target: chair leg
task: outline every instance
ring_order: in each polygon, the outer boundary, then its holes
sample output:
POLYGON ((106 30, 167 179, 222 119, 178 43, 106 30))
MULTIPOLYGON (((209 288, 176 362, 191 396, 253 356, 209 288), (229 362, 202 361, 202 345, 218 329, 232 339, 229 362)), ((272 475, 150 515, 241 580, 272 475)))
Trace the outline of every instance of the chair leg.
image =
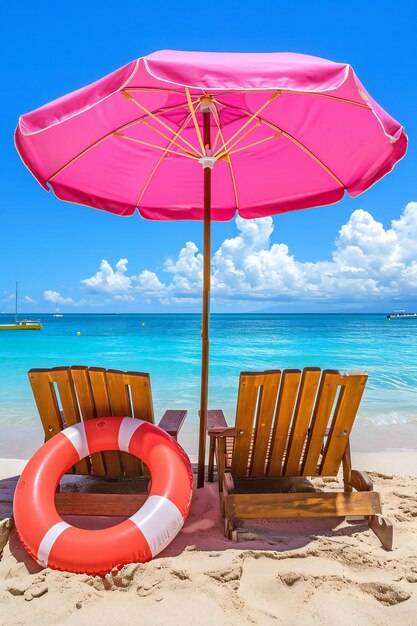
MULTIPOLYGON (((384 548, 389 551, 393 549, 393 526, 391 522, 380 514, 375 514, 367 518, 369 526, 380 540, 384 548)), ((358 491, 373 491, 373 484, 367 473, 355 470, 350 470, 349 483, 353 487, 358 491)))
POLYGON ((215 446, 216 444, 215 437, 210 437, 209 459, 208 460, 208 482, 213 482, 214 480, 214 468, 215 446))
POLYGON ((232 519, 232 520, 225 518, 224 522, 225 524, 225 534, 226 538, 236 543, 238 538, 237 533, 236 524, 236 520, 232 519))
POLYGON ((347 493, 352 492, 353 489, 351 483, 351 471, 352 473, 351 463, 350 442, 348 440, 344 455, 343 454, 342 463, 343 471, 344 491, 347 493))
POLYGON ((220 506, 220 510, 221 516, 224 520, 225 517, 225 508, 224 495, 222 491, 219 491, 220 506))
POLYGON ((370 527, 380 540, 384 548, 389 551, 393 549, 393 526, 391 522, 386 518, 381 515, 377 514, 369 517, 368 522, 370 527))

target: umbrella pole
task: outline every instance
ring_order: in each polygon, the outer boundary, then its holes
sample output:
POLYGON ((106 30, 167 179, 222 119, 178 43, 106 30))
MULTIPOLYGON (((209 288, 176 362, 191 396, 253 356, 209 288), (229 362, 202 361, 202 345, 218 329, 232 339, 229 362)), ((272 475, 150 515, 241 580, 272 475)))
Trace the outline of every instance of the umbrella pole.
MULTIPOLYGON (((201 382, 200 416, 198 467, 197 488, 204 487, 205 465, 207 412, 208 396, 209 364, 209 318, 210 296, 210 272, 211 250, 211 167, 204 167, 204 244, 203 267, 203 298, 202 321, 202 359, 201 382)), ((206 151, 210 149, 211 145, 210 120, 210 110, 203 110, 203 139, 206 151)))

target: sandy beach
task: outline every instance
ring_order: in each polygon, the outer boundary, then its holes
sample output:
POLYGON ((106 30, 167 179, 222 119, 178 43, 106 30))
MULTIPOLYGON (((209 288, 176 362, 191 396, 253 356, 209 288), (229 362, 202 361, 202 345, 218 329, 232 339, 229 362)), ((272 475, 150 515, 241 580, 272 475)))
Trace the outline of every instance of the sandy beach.
MULTIPOLYGON (((12 495, 24 461, 3 460, 0 464, 0 516, 3 520, 0 535, 1 546, 5 543, 0 564, 0 624, 99 624, 103 625, 128 624, 139 618, 142 624, 180 624, 197 622, 203 624, 351 624, 415 624, 417 606, 417 460, 415 453, 396 452, 397 468, 414 468, 412 472, 395 475, 379 472, 370 473, 376 488, 382 495, 384 513, 394 524, 395 549, 387 553, 363 520, 321 520, 247 521, 239 527, 239 543, 233 544, 224 538, 216 483, 206 485, 204 489, 196 491, 190 515, 182 531, 167 549, 150 563, 126 565, 116 576, 109 574, 103 578, 58 572, 42 568, 26 554, 8 520, 12 512, 12 495)), ((316 479, 316 486, 328 489, 337 489, 341 486, 336 479, 316 479)), ((74 478, 66 476, 64 489, 74 489, 74 478)), ((393 460, 389 453, 379 453, 383 463, 390 464, 393 460)), ((89 479, 82 479, 82 489, 87 489, 89 479)), ((362 457, 368 468, 373 458, 362 457)))

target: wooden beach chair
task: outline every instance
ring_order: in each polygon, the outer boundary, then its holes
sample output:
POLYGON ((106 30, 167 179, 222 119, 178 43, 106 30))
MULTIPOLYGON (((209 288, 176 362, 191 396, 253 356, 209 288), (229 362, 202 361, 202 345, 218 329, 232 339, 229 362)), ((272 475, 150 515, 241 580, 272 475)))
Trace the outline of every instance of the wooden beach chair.
POLYGON ((367 379, 365 372, 351 372, 345 375, 333 370, 322 371, 318 368, 305 368, 302 372, 294 369, 241 373, 238 394, 235 426, 229 427, 221 410, 208 411, 208 434, 210 438, 209 469, 209 480, 213 480, 214 457, 216 455, 222 512, 225 519, 225 533, 230 539, 237 540, 236 519, 288 518, 364 516, 386 549, 392 549, 393 528, 390 522, 381 516, 380 495, 373 491, 373 483, 365 473, 351 468, 349 437, 367 379), (327 492, 315 490, 310 482, 299 477, 335 477, 342 464, 344 490, 327 492))
MULTIPOLYGON (((95 367, 73 366, 47 369, 30 369, 28 375, 45 434, 45 442, 65 428, 81 421, 109 416, 130 416, 154 423, 153 407, 149 373, 126 372, 95 367)), ((61 493, 56 496, 62 513, 92 515, 132 515, 144 500, 143 496, 127 496, 103 494, 67 494, 61 493)), ((100 453, 96 453, 80 461, 66 473, 110 478, 131 477, 148 477, 147 470, 137 458, 125 452, 108 451, 100 453)), ((176 439, 187 413, 185 410, 167 410, 157 425, 176 439)))

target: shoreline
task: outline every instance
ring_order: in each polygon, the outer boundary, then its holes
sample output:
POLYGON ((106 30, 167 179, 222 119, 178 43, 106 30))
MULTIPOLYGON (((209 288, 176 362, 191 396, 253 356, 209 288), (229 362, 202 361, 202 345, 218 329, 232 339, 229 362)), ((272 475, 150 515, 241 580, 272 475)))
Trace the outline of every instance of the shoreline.
MULTIPOLYGON (((390 474, 403 474, 411 476, 417 476, 417 423, 403 423, 399 424, 374 426, 370 424, 355 424, 351 434, 351 451, 353 468, 368 472, 380 472, 390 474)), ((186 421, 180 433, 179 442, 188 455, 192 463, 197 463, 198 445, 198 426, 186 421)), ((9 458, 3 454, 0 458, 0 479, 10 476, 9 471, 21 472, 30 455, 28 454, 21 458, 15 454, 9 458)), ((207 440, 206 453, 208 450, 208 442, 207 440)))
MULTIPOLYGON (((390 449, 392 450, 359 452, 352 450, 352 468, 370 473, 377 473, 387 475, 397 475, 417 477, 417 449, 390 449)), ((18 459, 0 458, 0 480, 19 476, 29 459, 18 459)), ((193 464, 197 463, 197 454, 189 454, 190 459, 193 464)))

